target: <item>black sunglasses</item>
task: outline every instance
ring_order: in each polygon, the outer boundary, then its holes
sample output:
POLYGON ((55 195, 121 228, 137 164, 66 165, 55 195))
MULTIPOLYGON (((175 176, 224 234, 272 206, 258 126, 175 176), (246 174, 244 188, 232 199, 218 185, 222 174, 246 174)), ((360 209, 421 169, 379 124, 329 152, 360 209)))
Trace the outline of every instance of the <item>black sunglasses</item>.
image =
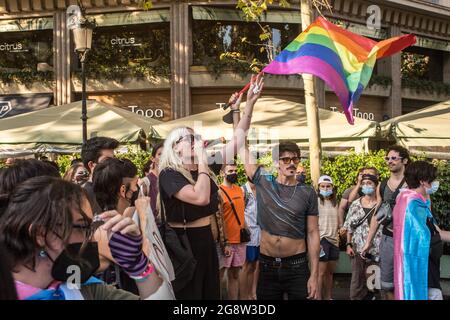
POLYGON ((291 161, 295 164, 298 164, 300 162, 300 158, 298 157, 283 157, 278 159, 284 163, 284 164, 288 164, 292 162, 291 161))

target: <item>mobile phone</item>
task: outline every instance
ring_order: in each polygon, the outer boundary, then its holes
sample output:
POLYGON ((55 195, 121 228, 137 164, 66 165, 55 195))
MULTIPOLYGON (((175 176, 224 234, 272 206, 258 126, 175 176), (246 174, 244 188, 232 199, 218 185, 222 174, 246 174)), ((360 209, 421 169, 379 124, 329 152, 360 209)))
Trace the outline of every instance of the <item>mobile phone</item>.
POLYGON ((320 255, 319 256, 320 258, 326 255, 324 251, 322 246, 320 246, 320 255))

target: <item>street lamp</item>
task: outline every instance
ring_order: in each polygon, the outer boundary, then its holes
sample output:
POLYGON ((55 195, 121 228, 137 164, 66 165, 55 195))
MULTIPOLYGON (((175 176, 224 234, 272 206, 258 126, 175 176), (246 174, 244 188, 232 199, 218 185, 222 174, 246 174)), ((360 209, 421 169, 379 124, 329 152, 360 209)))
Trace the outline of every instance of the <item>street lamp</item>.
POLYGON ((90 21, 86 18, 84 13, 84 9, 80 9, 80 10, 77 16, 77 19, 72 29, 74 39, 75 51, 78 55, 81 63, 82 79, 82 123, 83 145, 87 140, 87 120, 86 89, 85 62, 87 53, 91 49, 92 41, 93 30, 95 26, 95 22, 90 21))

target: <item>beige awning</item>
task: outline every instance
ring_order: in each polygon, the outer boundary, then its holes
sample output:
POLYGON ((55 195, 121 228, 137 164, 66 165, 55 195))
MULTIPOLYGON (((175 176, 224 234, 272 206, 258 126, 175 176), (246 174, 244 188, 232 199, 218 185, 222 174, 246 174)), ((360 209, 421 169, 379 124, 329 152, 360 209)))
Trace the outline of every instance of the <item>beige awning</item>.
MULTIPOLYGON (((61 152, 67 149, 73 149, 73 147, 82 144, 81 100, 67 105, 53 107, 0 120, 0 152, 8 153, 28 150, 28 152, 38 150, 53 150, 61 152)), ((87 103, 87 110, 88 120, 87 124, 88 132, 88 138, 96 136, 105 136, 117 139, 120 143, 136 143, 140 136, 158 136, 153 130, 153 126, 161 121, 148 119, 123 109, 95 101, 90 99, 87 103)))
MULTIPOLYGON (((261 143, 270 144, 280 140, 292 140, 302 145, 308 146, 309 132, 307 125, 305 106, 295 102, 269 97, 263 97, 258 100, 253 114, 251 128, 249 134, 249 140, 257 140, 261 143)), ((349 125, 343 114, 323 109, 319 109, 322 142, 324 146, 332 146, 347 147, 360 151, 367 150, 367 142, 368 138, 376 136, 378 123, 356 117, 354 125, 349 125)), ((221 117, 229 111, 218 109, 209 111, 164 123, 154 126, 154 130, 164 138, 168 132, 177 127, 184 126, 190 126, 205 139, 216 139, 222 137, 229 141, 233 134, 232 126, 223 122, 221 117)), ((245 103, 241 103, 241 110, 244 110, 245 103)))
POLYGON ((385 121, 380 124, 382 136, 394 138, 398 143, 403 145, 413 151, 424 151, 445 152, 450 153, 450 130, 448 130, 450 123, 450 100, 400 116, 385 121))

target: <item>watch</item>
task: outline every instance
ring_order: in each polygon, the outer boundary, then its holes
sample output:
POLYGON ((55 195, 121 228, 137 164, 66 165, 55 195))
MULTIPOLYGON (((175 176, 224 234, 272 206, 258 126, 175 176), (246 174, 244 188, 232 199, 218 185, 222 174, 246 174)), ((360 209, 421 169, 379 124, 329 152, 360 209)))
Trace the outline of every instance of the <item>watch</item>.
POLYGON ((353 247, 353 244, 352 243, 348 243, 347 242, 346 247, 351 246, 349 247, 353 247))

